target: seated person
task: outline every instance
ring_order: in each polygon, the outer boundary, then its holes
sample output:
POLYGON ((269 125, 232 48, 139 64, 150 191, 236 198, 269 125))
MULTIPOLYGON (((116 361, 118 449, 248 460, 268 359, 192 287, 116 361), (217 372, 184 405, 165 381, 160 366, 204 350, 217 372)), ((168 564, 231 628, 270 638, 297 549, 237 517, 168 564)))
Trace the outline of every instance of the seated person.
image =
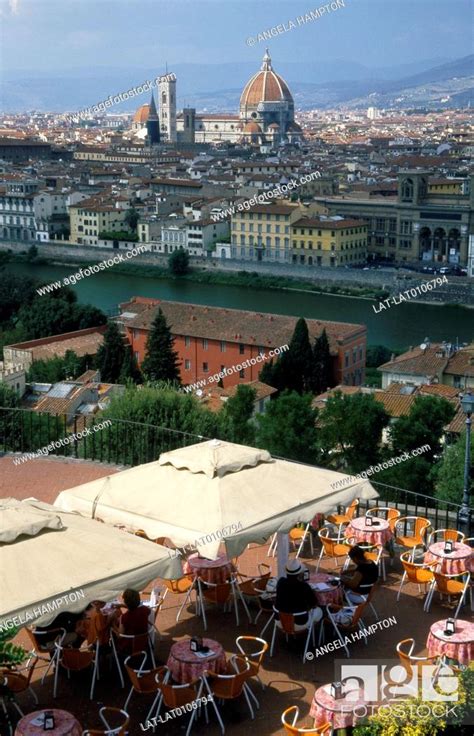
POLYGON ((308 613, 295 617, 295 629, 306 625, 308 621, 308 615, 313 622, 319 621, 322 616, 322 611, 317 605, 317 601, 315 593, 309 584, 303 580, 304 573, 304 569, 301 563, 297 560, 289 560, 286 566, 286 577, 281 577, 278 581, 276 589, 276 596, 275 607, 283 613, 294 613, 307 611, 308 613))
POLYGON ((373 586, 378 581, 378 567, 375 562, 366 559, 364 550, 360 547, 356 545, 350 549, 348 554, 351 560, 356 566, 355 570, 346 572, 341 574, 341 580, 344 586, 347 597, 353 605, 357 605, 363 601, 364 597, 368 596, 373 586))
POLYGON ((122 596, 124 604, 128 610, 121 614, 119 610, 116 615, 117 619, 116 628, 118 632, 127 635, 142 635, 147 633, 148 629, 148 620, 150 612, 149 608, 141 604, 140 593, 132 589, 126 589, 122 596))
POLYGON ((79 647, 84 639, 78 633, 76 629, 78 622, 82 620, 84 612, 76 613, 68 611, 62 611, 50 624, 43 626, 36 626, 34 630, 40 644, 44 647, 51 647, 52 652, 54 652, 54 642, 59 635, 56 629, 64 629, 66 632, 66 636, 63 642, 63 646, 70 646, 79 647), (51 632, 51 637, 47 635, 51 632))

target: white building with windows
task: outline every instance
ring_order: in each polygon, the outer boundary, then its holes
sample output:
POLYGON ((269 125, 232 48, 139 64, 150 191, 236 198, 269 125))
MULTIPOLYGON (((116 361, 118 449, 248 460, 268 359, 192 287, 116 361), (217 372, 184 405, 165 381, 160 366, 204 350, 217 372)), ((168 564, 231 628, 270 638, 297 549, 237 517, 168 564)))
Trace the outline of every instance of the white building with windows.
POLYGON ((36 240, 36 232, 34 202, 34 197, 38 189, 39 183, 35 180, 26 179, 7 183, 4 191, 0 191, 0 237, 5 240, 9 239, 28 242, 36 240))

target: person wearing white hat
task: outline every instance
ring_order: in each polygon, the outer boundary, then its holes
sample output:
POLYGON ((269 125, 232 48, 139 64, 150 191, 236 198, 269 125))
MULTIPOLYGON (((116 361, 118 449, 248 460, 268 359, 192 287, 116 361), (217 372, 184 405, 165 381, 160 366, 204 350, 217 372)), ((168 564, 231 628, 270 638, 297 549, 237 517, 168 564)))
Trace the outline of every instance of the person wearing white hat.
POLYGON ((322 610, 318 607, 315 593, 309 584, 304 581, 304 575, 305 567, 296 559, 287 561, 286 568, 286 576, 279 579, 277 585, 275 607, 283 613, 301 613, 300 616, 295 617, 295 629, 302 627, 306 627, 309 619, 316 623, 322 618, 322 610))

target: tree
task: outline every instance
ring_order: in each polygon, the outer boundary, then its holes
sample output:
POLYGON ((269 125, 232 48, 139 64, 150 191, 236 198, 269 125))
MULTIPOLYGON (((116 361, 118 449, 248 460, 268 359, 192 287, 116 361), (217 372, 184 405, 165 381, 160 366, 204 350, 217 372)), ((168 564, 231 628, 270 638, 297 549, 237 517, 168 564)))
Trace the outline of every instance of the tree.
POLYGON ((185 249, 179 248, 170 255, 168 261, 168 267, 171 273, 178 276, 187 274, 189 271, 189 254, 185 249))
POLYGON ((12 644, 11 641, 16 635, 18 633, 19 629, 15 627, 11 627, 6 630, 0 630, 0 667, 8 668, 12 668, 24 662, 28 656, 26 651, 22 646, 12 644))
MULTIPOLYGON (((436 498, 454 503, 461 504, 463 493, 466 438, 465 432, 463 432, 456 443, 446 448, 436 470, 435 487, 435 494, 436 498)), ((471 436, 471 457, 474 457, 474 432, 471 436)), ((472 469, 471 467, 470 480, 472 487, 472 469)))
POLYGON ((308 463, 315 464, 319 458, 316 427, 317 410, 311 407, 312 398, 310 394, 301 395, 296 392, 285 391, 276 399, 270 402, 265 413, 257 416, 257 424, 256 445, 266 449, 273 455, 308 463))
POLYGON ((252 445, 255 443, 255 425, 252 420, 255 406, 256 390, 248 385, 239 385, 235 394, 226 401, 223 408, 219 414, 221 422, 221 430, 222 434, 229 441, 241 444, 252 445))
POLYGON ((314 394, 320 394, 326 391, 331 385, 331 372, 332 360, 329 343, 325 328, 321 334, 316 340, 313 347, 312 357, 311 389, 314 394))
POLYGON ((118 382, 121 384, 125 384, 131 381, 134 383, 140 383, 142 379, 141 371, 140 370, 134 354, 131 347, 126 345, 125 348, 125 352, 120 373, 118 382))
POLYGON ((321 436, 321 441, 327 456, 331 453, 338 467, 342 466, 338 459, 342 456, 345 465, 350 472, 357 473, 378 462, 383 429, 389 424, 390 418, 384 408, 372 395, 362 394, 343 395, 341 391, 336 391, 334 395, 330 396, 324 409, 320 414, 321 436))
POLYGON ((132 231, 136 231, 137 224, 140 217, 139 212, 133 207, 126 211, 125 217, 125 221, 128 226, 132 231))
POLYGON ((27 253, 27 261, 31 262, 36 260, 36 259, 38 255, 38 249, 36 245, 31 245, 27 253))
POLYGON ((106 329, 103 342, 97 352, 96 361, 96 365, 100 373, 102 381, 108 383, 118 383, 124 361, 126 349, 123 337, 120 332, 116 322, 109 322, 106 329))
POLYGON ((444 427, 453 419, 455 412, 454 405, 445 399, 435 396, 417 396, 407 416, 402 416, 392 426, 390 430, 390 436, 393 454, 398 455, 405 451, 410 451, 429 443, 431 449, 423 455, 423 459, 428 462, 433 462, 441 452, 441 440, 444 433, 444 427))
POLYGON ((28 277, 11 274, 0 270, 0 324, 3 325, 9 321, 14 314, 16 314, 22 305, 28 304, 37 296, 35 288, 37 285, 34 280, 28 277))
POLYGON ((392 356, 396 352, 383 345, 376 345, 372 346, 368 346, 366 353, 366 366, 369 368, 376 368, 390 361, 392 356))
POLYGON ((17 448, 21 439, 21 430, 22 412, 14 410, 20 405, 20 399, 16 392, 11 389, 2 382, 0 382, 0 445, 4 450, 17 448))
POLYGON ((296 391, 301 394, 306 391, 311 390, 312 380, 312 368, 313 356, 306 321, 301 317, 297 322, 290 342, 288 351, 284 352, 275 362, 266 363, 259 375, 260 380, 281 391, 285 390, 296 391))
POLYGON ((102 311, 90 305, 77 305, 77 296, 71 289, 64 287, 57 292, 41 296, 36 296, 31 303, 21 307, 18 313, 18 323, 25 331, 29 339, 34 339, 101 325, 106 323, 107 317, 102 311))
POLYGON ((145 357, 142 364, 142 372, 146 379, 150 381, 169 381, 174 382, 180 385, 180 373, 178 355, 173 348, 173 338, 162 311, 160 307, 157 315, 154 320, 147 341, 145 357))

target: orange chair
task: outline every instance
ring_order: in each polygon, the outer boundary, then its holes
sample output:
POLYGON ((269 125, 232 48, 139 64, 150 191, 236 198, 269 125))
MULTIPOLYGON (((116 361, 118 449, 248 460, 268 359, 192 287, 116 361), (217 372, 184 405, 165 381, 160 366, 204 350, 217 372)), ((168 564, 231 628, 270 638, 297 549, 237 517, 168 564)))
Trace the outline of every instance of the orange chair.
POLYGON ((212 697, 211 703, 215 712, 223 733, 225 733, 225 728, 218 708, 216 703, 216 699, 229 700, 234 700, 238 698, 243 694, 246 700, 252 719, 256 717, 249 697, 250 689, 246 683, 250 676, 250 664, 246 659, 238 657, 233 657, 231 662, 228 663, 226 674, 217 674, 213 672, 206 672, 204 676, 204 686, 207 691, 212 697))
POLYGON ((33 648, 29 656, 48 663, 44 674, 41 680, 41 685, 50 670, 51 666, 56 667, 57 659, 59 653, 55 646, 55 641, 58 641, 62 646, 68 636, 72 640, 76 635, 67 635, 66 630, 62 628, 51 629, 47 631, 43 631, 25 627, 26 632, 32 644, 33 648))
POLYGON ((127 712, 117 708, 104 706, 100 709, 99 714, 102 721, 106 730, 100 729, 89 730, 83 731, 82 736, 127 736, 130 718, 127 712), (116 716, 120 716, 121 723, 116 726, 111 726, 108 719, 118 720, 116 716))
POLYGON ((90 649, 84 649, 66 648, 57 643, 55 645, 59 652, 57 660, 57 665, 55 669, 53 697, 57 698, 58 680, 58 675, 61 666, 68 671, 68 678, 70 678, 70 673, 80 671, 92 666, 93 670, 90 694, 90 699, 93 698, 94 689, 97 672, 97 654, 98 650, 94 651, 90 649))
MULTIPOLYGON (((448 601, 451 602, 451 597, 459 597, 459 602, 453 618, 457 618, 460 609, 463 603, 469 588, 470 580, 470 573, 467 571, 451 575, 446 575, 434 570, 433 574, 434 578, 426 600, 425 609, 428 613, 436 589, 440 594, 441 600, 444 595, 448 595, 448 601)), ((471 609, 472 607, 472 589, 471 591, 471 609)))
POLYGON ((410 516, 400 517, 395 523, 393 531, 396 543, 400 546, 410 549, 414 555, 416 547, 420 546, 424 548, 426 544, 424 540, 427 530, 431 525, 428 519, 422 517, 410 516))
POLYGON ((153 669, 145 669, 147 658, 147 651, 143 651, 125 658, 124 666, 131 683, 131 688, 124 704, 123 708, 126 710, 134 692, 144 695, 155 693, 156 695, 146 719, 149 719, 158 702, 161 692, 156 677, 164 672, 165 668, 161 666, 153 669))
MULTIPOLYGON (((36 704, 38 703, 38 699, 34 691, 31 686, 31 680, 34 670, 39 658, 36 656, 29 659, 26 667, 21 669, 4 669, 0 670, 0 680, 10 693, 15 695, 24 692, 28 690, 32 695, 36 704)), ((12 699, 12 703, 21 716, 25 716, 15 699, 12 699)))
POLYGON ((311 555, 314 556, 313 538, 311 530, 311 524, 307 523, 304 529, 299 528, 301 527, 296 526, 291 529, 289 533, 289 540, 293 543, 296 553, 296 558, 298 558, 301 552, 305 542, 307 537, 309 537, 311 551, 311 555))
MULTIPOLYGON (((356 606, 342 606, 334 604, 327 605, 327 618, 323 621, 331 623, 336 632, 341 643, 345 650, 347 657, 350 657, 349 650, 345 642, 345 638, 347 634, 362 631, 365 627, 362 616, 369 602, 365 600, 356 606), (343 623, 337 620, 337 612, 343 610, 351 612, 351 620, 347 623, 343 623)), ((320 644, 324 633, 324 626, 321 627, 320 644)), ((367 646, 367 637, 364 637, 364 641, 367 646)))
POLYGON ((327 521, 340 527, 349 524, 353 518, 357 509, 359 503, 358 499, 354 499, 350 505, 345 509, 345 513, 341 514, 338 513, 329 515, 327 518, 327 521))
POLYGON ((397 601, 399 600, 402 588, 405 582, 409 582, 418 585, 418 589, 421 594, 422 590, 421 586, 425 586, 425 595, 427 592, 426 586, 430 586, 434 579, 433 568, 437 566, 438 562, 424 563, 415 563, 412 558, 414 553, 408 551, 401 554, 400 557, 404 571, 400 584, 397 597, 397 601))
POLYGON ((262 638, 251 636, 239 636, 236 640, 236 645, 240 652, 248 662, 250 665, 251 677, 256 677, 264 690, 265 687, 259 676, 260 667, 264 656, 269 647, 268 643, 262 638))
POLYGON ((323 528, 318 531, 318 535, 322 545, 316 568, 316 572, 318 572, 321 560, 324 555, 330 558, 334 559, 335 565, 336 567, 338 558, 346 558, 349 551, 348 545, 344 543, 340 537, 330 537, 329 529, 323 528))
POLYGON ((265 564, 259 564, 258 567, 260 575, 258 577, 245 575, 241 573, 237 573, 237 579, 239 588, 242 594, 251 598, 257 599, 263 589, 264 591, 271 574, 271 567, 265 564))
POLYGON ((397 644, 396 649, 398 655, 401 663, 411 681, 411 679, 415 673, 420 680, 423 676, 423 665, 433 666, 439 664, 439 657, 419 657, 412 655, 415 648, 415 640, 412 638, 408 638, 401 641, 397 644))
POLYGON ((328 721, 320 726, 311 728, 305 728, 295 727, 299 716, 299 708, 296 706, 291 706, 284 711, 281 717, 281 721, 287 734, 291 736, 297 736, 301 734, 309 734, 315 736, 321 736, 330 735, 332 727, 328 721), (293 718, 291 724, 289 721, 293 715, 293 718))
MULTIPOLYGON (((168 709, 183 708, 188 704, 192 703, 200 698, 204 686, 202 677, 189 683, 181 684, 170 684, 171 672, 167 667, 163 667, 162 672, 156 675, 156 682, 160 692, 160 696, 155 718, 159 716, 163 703, 168 709)), ((198 708, 192 710, 191 717, 189 721, 185 736, 189 736, 198 708)))
POLYGON ((393 532, 396 521, 401 517, 401 512, 397 509, 390 507, 376 507, 367 510, 366 515, 371 516, 384 518, 389 524, 390 528, 393 532))
POLYGON ((154 652, 154 648, 152 641, 154 630, 154 626, 149 625, 146 633, 135 635, 124 634, 112 628, 110 632, 110 640, 113 654, 119 675, 122 687, 125 686, 119 654, 128 656, 140 653, 142 651, 148 651, 153 667, 156 667, 154 652))
POLYGON ((273 618, 275 618, 274 623, 272 638, 270 649, 270 657, 273 657, 273 653, 277 630, 285 634, 287 641, 289 636, 295 637, 298 634, 306 634, 305 645, 303 655, 303 662, 305 662, 310 640, 312 637, 313 646, 315 647, 314 627, 319 620, 313 620, 313 611, 318 609, 307 610, 293 613, 287 613, 280 611, 274 606, 273 608, 274 614, 273 618), (307 624, 295 624, 295 617, 299 617, 307 614, 307 624))
POLYGON ((240 625, 238 606, 238 600, 240 599, 247 614, 250 623, 252 623, 252 619, 246 603, 237 583, 237 579, 232 575, 226 583, 216 584, 205 581, 199 577, 197 578, 199 597, 199 605, 203 620, 205 630, 207 630, 207 622, 205 606, 205 601, 219 605, 223 605, 225 610, 228 605, 234 604, 234 608, 237 626, 240 625))
MULTIPOLYGON (((184 608, 190 599, 193 591, 196 593, 197 587, 194 577, 191 575, 186 575, 180 578, 171 580, 167 579, 164 579, 165 589, 162 600, 164 601, 169 591, 175 595, 186 594, 185 600, 180 607, 177 614, 176 619, 177 623, 184 608)), ((198 613, 198 603, 196 597, 196 613, 198 613)))
POLYGON ((427 545, 428 547, 432 544, 441 541, 451 541, 460 543, 464 543, 465 536, 464 534, 454 529, 437 529, 430 533, 427 545))

